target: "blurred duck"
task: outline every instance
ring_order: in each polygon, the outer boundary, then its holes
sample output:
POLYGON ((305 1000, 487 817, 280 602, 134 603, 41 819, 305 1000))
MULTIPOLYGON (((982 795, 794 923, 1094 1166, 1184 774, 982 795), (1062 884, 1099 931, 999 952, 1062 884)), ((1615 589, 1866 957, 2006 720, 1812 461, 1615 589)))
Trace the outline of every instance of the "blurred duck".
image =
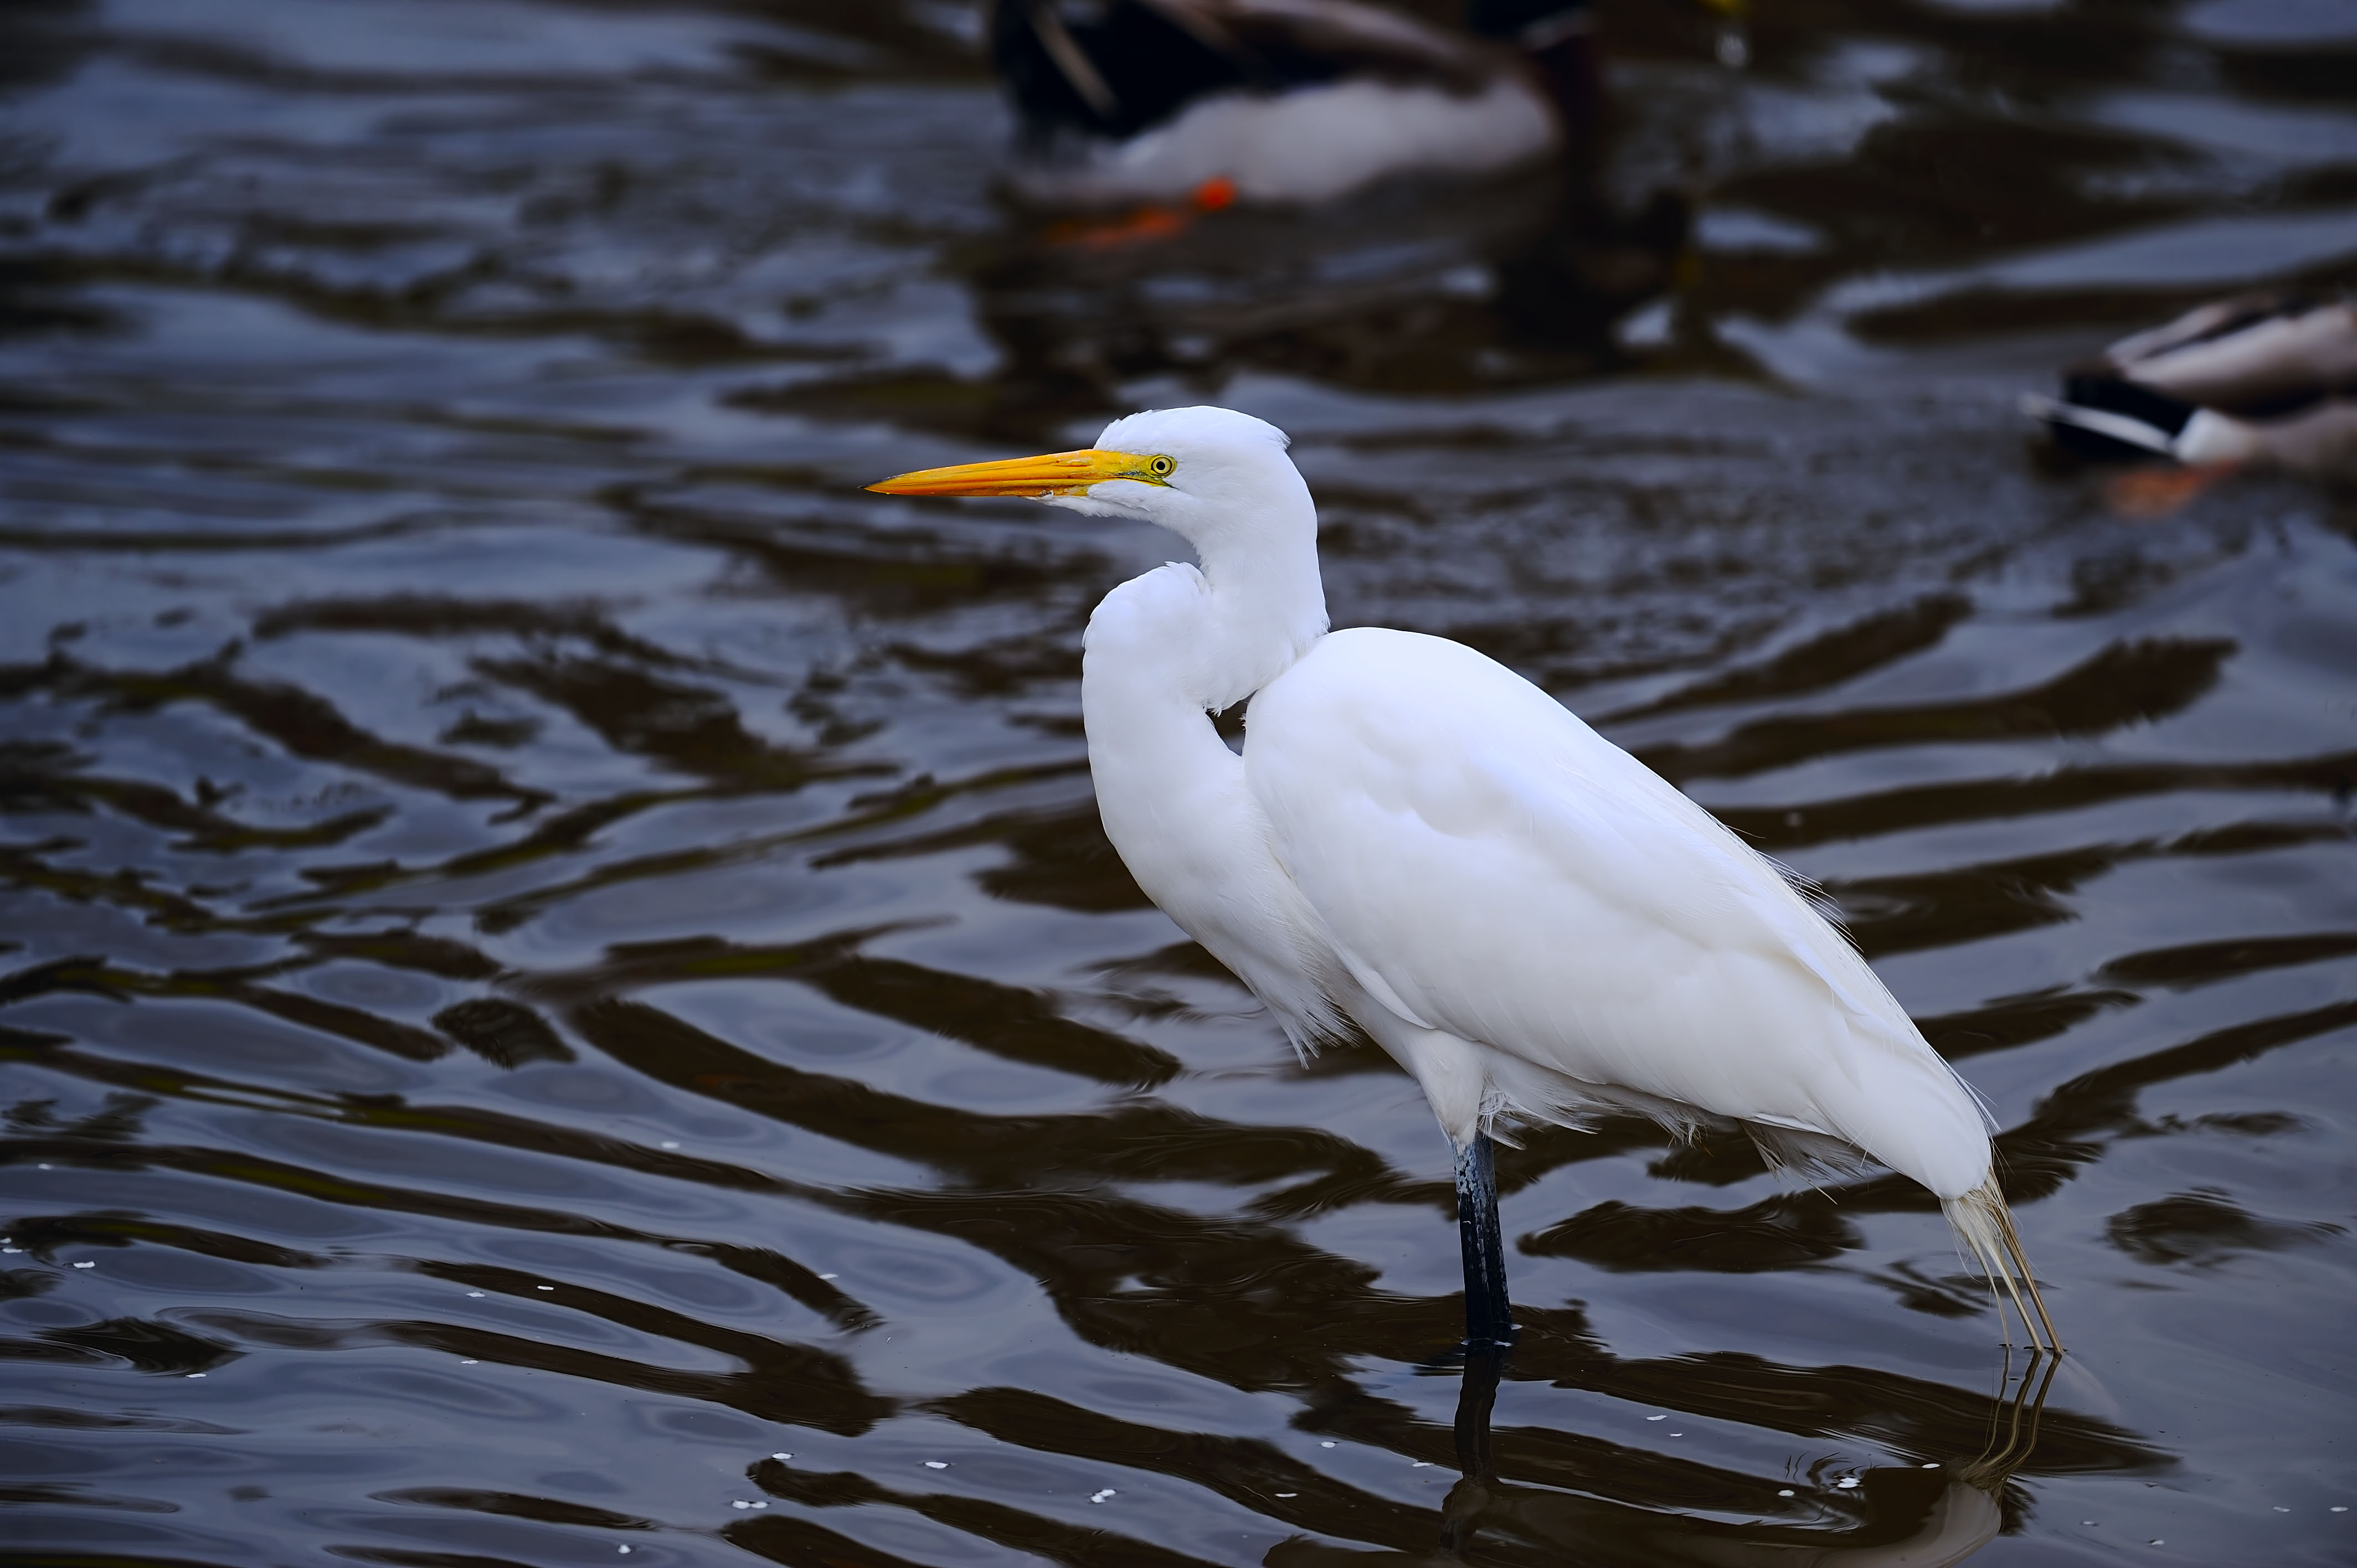
POLYGON ((1022 159, 1011 180, 1018 197, 1048 206, 1099 206, 1131 201, 1316 203, 1390 176, 1418 173, 1476 177, 1533 160, 1583 134, 1594 116, 1598 90, 1587 0, 1469 0, 1463 34, 1352 0, 991 0, 987 30, 993 62, 1020 116, 1022 159))
POLYGON ((2163 326, 2115 342, 2094 363, 2065 370, 2063 398, 2026 397, 2024 410, 2045 422, 2058 446, 2100 460, 2165 456, 2187 467, 2184 476, 2143 488, 2190 493, 2209 478, 2243 467, 2273 466, 2319 478, 2357 478, 2357 305, 2265 293, 2212 302, 2163 326))

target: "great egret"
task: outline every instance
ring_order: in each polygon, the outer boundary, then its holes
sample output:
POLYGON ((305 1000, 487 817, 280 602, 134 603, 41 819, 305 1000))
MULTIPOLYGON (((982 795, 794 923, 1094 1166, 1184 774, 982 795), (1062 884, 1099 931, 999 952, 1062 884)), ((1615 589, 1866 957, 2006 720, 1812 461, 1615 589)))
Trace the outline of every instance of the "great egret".
POLYGON ((1467 34, 1451 34, 1391 9, 1335 0, 993 0, 986 23, 993 62, 1020 116, 1026 156, 1013 172, 1017 192, 1037 201, 1063 204, 1180 200, 1209 187, 1263 202, 1317 202, 1401 172, 1483 175, 1538 156, 1581 130, 1593 113, 1598 81, 1589 50, 1588 0, 1469 0, 1467 34))
POLYGON ((1144 892, 1254 991, 1303 1050, 1353 1022, 1416 1078, 1456 1151, 1469 1342, 1501 1345, 1512 1338, 1489 1132, 1501 1116, 1577 1122, 1602 1112, 1640 1112, 1676 1130, 1739 1123, 1774 1163, 1816 1166, 1867 1155, 1928 1186, 1986 1272, 2010 1294, 2035 1344, 2060 1350, 1992 1171, 1992 1148, 1975 1101, 1852 947, 1772 866, 1707 813, 1523 678, 1467 647, 1435 637, 1372 628, 1329 632, 1316 547, 1317 511, 1279 429, 1235 411, 1199 406, 1116 419, 1093 449, 912 472, 868 488, 908 496, 1024 496, 1088 514, 1146 519, 1189 541, 1202 564, 1168 564, 1114 587, 1092 613, 1084 640, 1082 702, 1092 770, 1105 830, 1144 892), (1251 697, 1243 754, 1230 750, 1208 715, 1251 697))

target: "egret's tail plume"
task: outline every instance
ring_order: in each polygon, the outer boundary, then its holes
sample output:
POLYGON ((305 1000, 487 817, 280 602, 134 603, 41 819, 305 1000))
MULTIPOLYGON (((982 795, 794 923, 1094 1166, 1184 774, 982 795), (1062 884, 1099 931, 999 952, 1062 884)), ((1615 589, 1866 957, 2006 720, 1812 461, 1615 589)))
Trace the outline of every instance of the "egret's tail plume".
POLYGON ((1943 1210, 1993 1285, 2009 1295, 2033 1347, 2058 1354, 2062 1349, 2032 1274, 2007 1208, 1992 1177, 1959 1197, 1943 1199, 1943 1210))

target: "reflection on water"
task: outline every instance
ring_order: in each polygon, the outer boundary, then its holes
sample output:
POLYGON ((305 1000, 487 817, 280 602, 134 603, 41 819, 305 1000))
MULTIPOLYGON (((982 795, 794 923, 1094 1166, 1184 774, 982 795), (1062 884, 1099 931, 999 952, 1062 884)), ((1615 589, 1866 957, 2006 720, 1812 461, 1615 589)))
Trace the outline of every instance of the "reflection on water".
MULTIPOLYGON (((1965 1463, 1897 1463, 1817 1480, 1837 1498, 1871 1504, 1864 1517, 1819 1517, 1801 1526, 1787 1522, 1741 1523, 1708 1515, 1730 1511, 1731 1498, 1704 1504, 1704 1513, 1682 1515, 1674 1502, 1649 1509, 1582 1496, 1591 1486, 1520 1485, 1501 1478, 1492 1414, 1506 1357, 1491 1347, 1467 1352, 1455 1423, 1456 1480, 1444 1502, 1438 1561, 1555 1561, 1566 1545, 1577 1544, 1583 1561, 1742 1565, 1802 1563, 1816 1568, 1909 1564, 1934 1568, 1970 1558, 1996 1538, 2007 1521, 2006 1487, 2015 1468, 2039 1449, 2047 1400, 2060 1367, 2054 1359, 2035 1356, 2017 1378, 2009 1362, 2004 1374, 2010 1394, 1989 1411, 1986 1445, 1965 1463)), ((1778 1510, 1752 1498, 1749 1510, 1771 1515, 1778 1510)), ((1525 1457, 1513 1472, 1527 1476, 1536 1467, 1525 1457)), ((1509 1443, 1527 1443, 1535 1434, 1515 1433, 1509 1443)), ((1409 1552, 1411 1561, 1434 1562, 1432 1553, 1409 1552)), ((1777 1498, 1798 1496, 1797 1487, 1781 1487, 1777 1498)))
POLYGON ((1617 108, 1599 165, 1469 191, 1379 190, 1317 218, 1225 210, 1155 235, 1061 231, 994 204, 998 108, 958 4, 48 0, 0 16, 0 1388, 9 1561, 468 1563, 1310 1563, 1375 1557, 1648 1564, 2347 1561, 2350 1053, 2356 1045, 2356 519, 2345 495, 2237 479, 2156 521, 2112 516, 2096 477, 2050 465, 2011 411, 2062 361, 2223 287, 2345 283, 2357 251, 2357 31, 2294 0, 2047 9, 1869 2, 1760 9, 1746 72, 1720 69, 1698 7, 1607 5, 1617 108), (1670 1145, 1649 1125, 1536 1133, 1499 1163, 1524 1338, 1501 1368, 1438 1359, 1460 1320, 1447 1153, 1413 1084, 1366 1048, 1297 1066, 1245 994, 1140 898, 1097 830, 1078 732, 1077 632, 1093 599, 1172 543, 1011 502, 952 510, 858 495, 877 474, 1079 440, 1126 407, 1214 397, 1284 424, 1319 499, 1337 618, 1449 633, 1524 670, 1834 897, 1900 997, 1991 1100, 2007 1184, 2073 1355, 2025 1369, 1923 1192, 1893 1177, 1792 1192, 1740 1144, 1670 1145))

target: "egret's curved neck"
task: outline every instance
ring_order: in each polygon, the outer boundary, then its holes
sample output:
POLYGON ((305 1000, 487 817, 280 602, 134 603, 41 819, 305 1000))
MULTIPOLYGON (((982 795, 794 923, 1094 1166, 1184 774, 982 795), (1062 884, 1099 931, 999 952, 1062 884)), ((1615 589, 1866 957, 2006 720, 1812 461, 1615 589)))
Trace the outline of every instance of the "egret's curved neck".
POLYGON ((1277 442, 1265 446, 1219 455, 1183 489, 1119 481, 1097 487, 1085 496, 1044 498, 1074 510, 1143 517, 1172 531, 1194 545, 1201 568, 1165 567, 1114 588, 1093 614, 1085 643, 1090 672, 1101 693, 1118 686, 1174 711, 1218 712, 1238 703, 1289 669, 1328 628, 1317 547, 1317 514, 1308 489, 1277 442))
POLYGON ((1327 629, 1328 618, 1316 549, 1314 516, 1297 537, 1259 537, 1235 543, 1216 537, 1199 544, 1204 579, 1209 585, 1200 645, 1187 662, 1194 668, 1187 696, 1208 711, 1222 711, 1256 692, 1295 663, 1327 629))

